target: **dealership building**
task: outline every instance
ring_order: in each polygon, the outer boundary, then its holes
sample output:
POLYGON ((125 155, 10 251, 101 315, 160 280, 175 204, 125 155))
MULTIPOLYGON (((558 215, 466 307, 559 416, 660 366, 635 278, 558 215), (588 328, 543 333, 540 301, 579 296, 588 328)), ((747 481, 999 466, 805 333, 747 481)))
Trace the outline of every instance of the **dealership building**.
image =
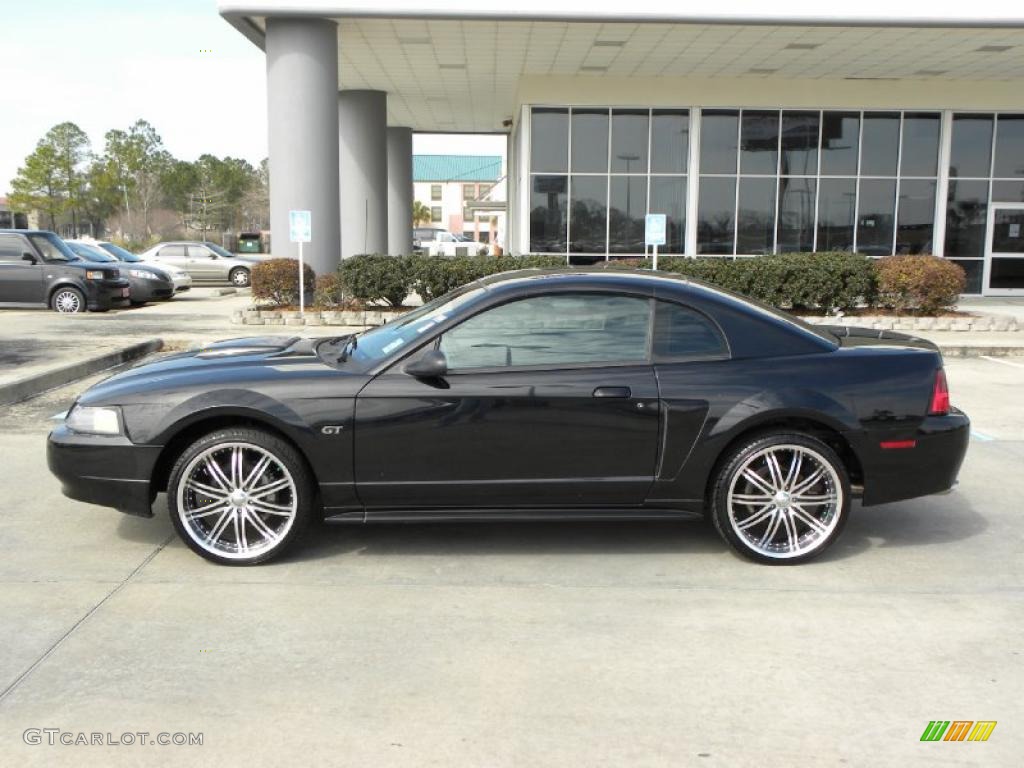
POLYGON ((986 0, 964 5, 897 4, 866 0, 852 7, 788 0, 771 6, 730 0, 690 7, 646 0, 628 3, 465 0, 346 2, 342 0, 219 0, 220 14, 266 53, 272 230, 287 233, 288 209, 313 210, 314 240, 308 251, 317 270, 330 270, 340 257, 369 252, 407 253, 411 248, 412 132, 507 134, 507 244, 512 253, 560 254, 571 264, 644 254, 644 214, 666 213, 669 233, 661 253, 734 258, 793 251, 851 250, 873 255, 934 252, 964 267, 970 294, 1008 295, 1024 291, 1024 11, 986 0))

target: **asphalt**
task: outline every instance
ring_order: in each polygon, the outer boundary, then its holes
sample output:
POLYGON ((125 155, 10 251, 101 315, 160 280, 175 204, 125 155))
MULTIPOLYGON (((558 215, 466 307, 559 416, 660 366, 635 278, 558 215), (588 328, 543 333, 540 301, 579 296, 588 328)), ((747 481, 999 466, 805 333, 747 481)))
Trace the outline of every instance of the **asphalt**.
POLYGON ((822 559, 801 567, 758 567, 736 557, 701 523, 490 524, 343 526, 314 529, 289 558, 263 567, 235 569, 207 564, 175 539, 161 502, 152 521, 66 500, 45 467, 44 446, 50 415, 66 406, 85 382, 0 410, 0 454, 6 477, 0 491, 0 764, 25 766, 215 765, 450 766, 854 766, 1019 765, 1024 749, 1024 536, 1020 523, 1024 451, 1024 361, 978 358, 947 361, 953 400, 973 417, 973 436, 959 487, 953 494, 855 511, 842 538, 822 559), (203 746, 69 746, 23 743, 26 728, 104 734, 202 732, 203 746), (925 726, 934 720, 997 720, 987 743, 920 743, 925 726))

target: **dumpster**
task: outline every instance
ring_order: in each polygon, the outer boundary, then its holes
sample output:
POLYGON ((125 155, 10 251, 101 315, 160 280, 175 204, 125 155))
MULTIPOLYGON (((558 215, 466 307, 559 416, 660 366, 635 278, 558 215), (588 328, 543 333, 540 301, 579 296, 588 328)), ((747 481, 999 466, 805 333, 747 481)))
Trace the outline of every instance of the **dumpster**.
POLYGON ((238 238, 237 253, 262 253, 261 237, 259 233, 241 233, 238 238))

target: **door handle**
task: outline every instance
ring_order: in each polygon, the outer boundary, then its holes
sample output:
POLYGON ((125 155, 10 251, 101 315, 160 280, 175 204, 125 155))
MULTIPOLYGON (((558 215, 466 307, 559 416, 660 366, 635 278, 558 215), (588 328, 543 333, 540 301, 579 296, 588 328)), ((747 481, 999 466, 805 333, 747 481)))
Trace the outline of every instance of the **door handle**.
POLYGON ((593 397, 598 398, 629 398, 631 395, 631 388, 624 386, 605 386, 594 389, 593 393, 593 397))

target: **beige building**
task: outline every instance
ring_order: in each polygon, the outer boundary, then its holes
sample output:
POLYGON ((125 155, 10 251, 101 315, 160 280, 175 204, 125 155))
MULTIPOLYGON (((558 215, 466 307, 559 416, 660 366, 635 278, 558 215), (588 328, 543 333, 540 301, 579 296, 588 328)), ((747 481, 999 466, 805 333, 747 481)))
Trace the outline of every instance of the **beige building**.
MULTIPOLYGON (((389 211, 374 203, 383 175, 350 171, 345 155, 366 157, 364 138, 395 130, 508 133, 508 251, 564 255, 570 264, 642 254, 644 214, 663 213, 668 216, 668 243, 661 252, 735 259, 782 251, 851 250, 873 255, 931 252, 953 260, 966 270, 970 293, 1009 295, 1024 289, 1024 9, 988 0, 964 6, 866 1, 854 7, 829 7, 795 0, 768 5, 728 0, 705 6, 638 0, 629 4, 521 2, 514 6, 489 0, 446 0, 427 9, 408 0, 380 0, 372 4, 336 0, 220 0, 221 14, 268 53, 271 167, 279 189, 271 189, 272 209, 285 212, 302 187, 320 189, 327 222, 339 183, 326 158, 338 133, 342 144, 340 240, 353 228, 360 248, 367 248, 362 221, 386 221, 389 211), (293 50, 324 59, 308 72, 294 68, 293 50), (381 106, 352 113, 372 93, 381 106), (328 98, 332 108, 306 108, 328 98)), ((407 144, 397 141, 373 168, 401 168, 407 144)), ((404 210, 405 181, 391 179, 393 211, 404 210)))

